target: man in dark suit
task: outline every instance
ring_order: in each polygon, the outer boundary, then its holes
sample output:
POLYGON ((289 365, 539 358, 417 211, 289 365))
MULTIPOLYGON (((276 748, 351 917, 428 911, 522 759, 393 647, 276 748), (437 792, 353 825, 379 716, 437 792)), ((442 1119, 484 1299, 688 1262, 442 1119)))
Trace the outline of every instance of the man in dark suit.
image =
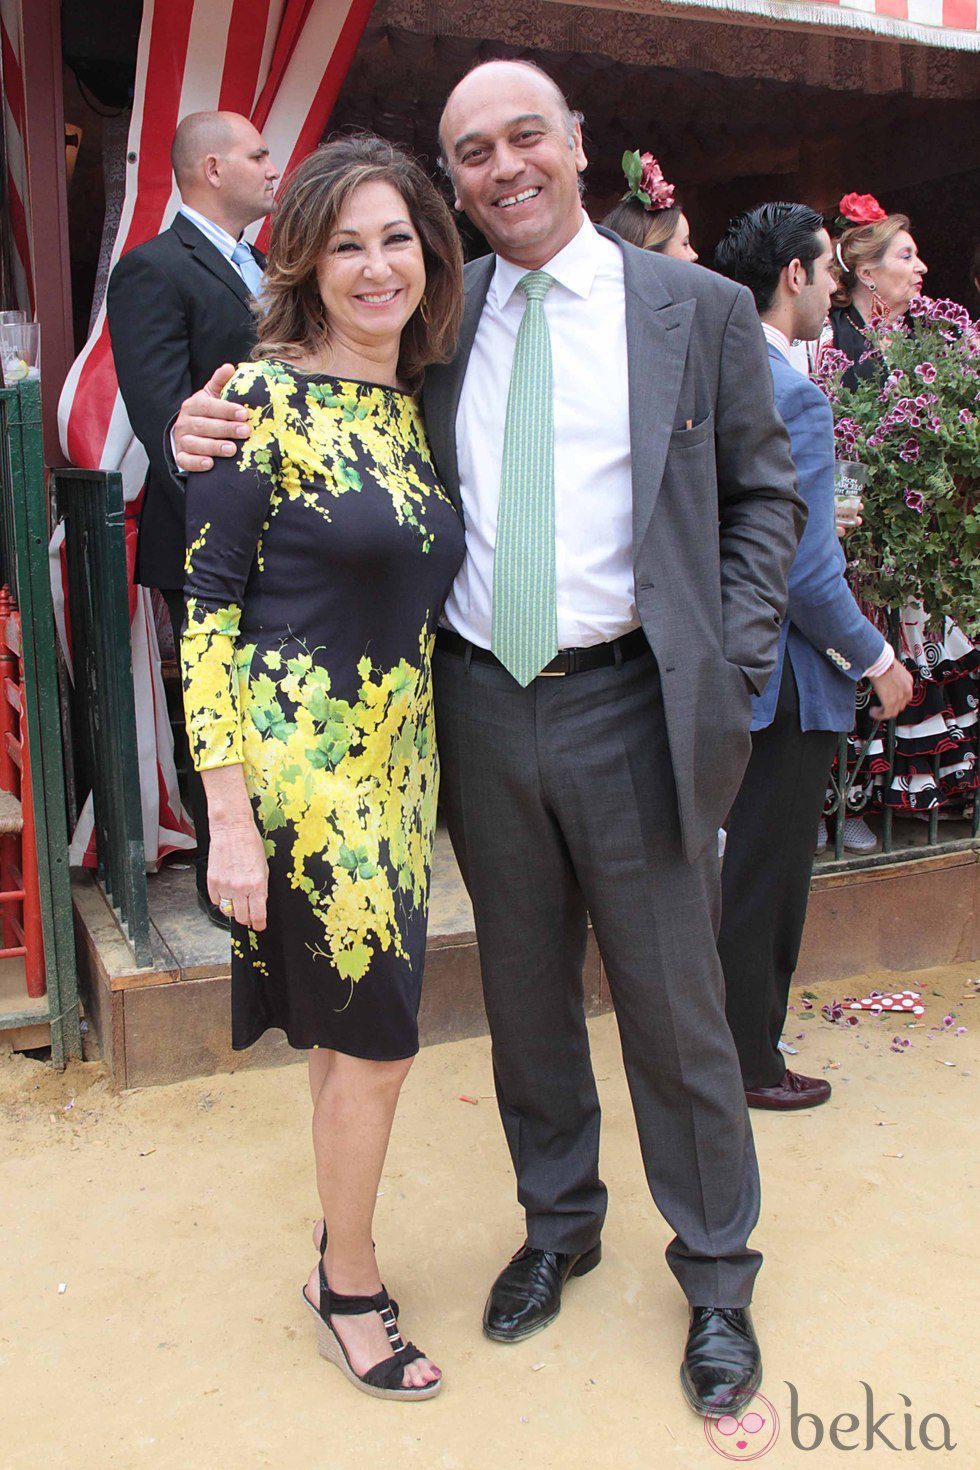
POLYGON ((835 531, 833 414, 824 393, 791 363, 791 342, 817 340, 826 319, 836 282, 832 273, 833 247, 819 214, 801 204, 773 203, 752 210, 731 221, 715 252, 715 268, 752 290, 766 336, 776 407, 788 429, 800 493, 808 505, 808 521, 789 575, 789 604, 779 642, 776 671, 762 695, 753 699, 751 760, 729 818, 722 880, 723 908, 719 947, 726 983, 726 1010, 738 1051, 749 1106, 791 1112, 827 1101, 831 1083, 790 1071, 778 1049, 805 922, 817 827, 839 734, 853 728, 856 682, 869 676, 879 703, 871 712, 876 719, 894 718, 911 698, 912 680, 879 630, 862 614, 845 580, 845 558, 835 531))
MULTIPOLYGON (((135 581, 161 591, 168 605, 177 648, 182 624, 185 545, 183 488, 166 467, 165 428, 194 385, 206 380, 220 363, 247 360, 254 342, 253 296, 260 283, 265 258, 242 238, 244 229, 271 209, 276 174, 263 138, 247 119, 233 112, 192 113, 178 125, 170 154, 182 204, 170 228, 121 257, 108 283, 107 312, 118 382, 132 426, 149 459, 137 544, 135 581)), ((187 760, 189 791, 197 838, 197 886, 199 903, 215 924, 228 928, 228 920, 209 902, 206 883, 208 848, 207 811, 201 781, 187 760)))
MULTIPOLYGON (((496 252, 466 267, 466 307, 457 359, 428 373, 423 398, 435 463, 466 525, 467 556, 449 599, 434 661, 443 798, 455 850, 474 905, 499 1105, 527 1219, 527 1240, 493 1286, 483 1320, 488 1337, 512 1343, 546 1327, 559 1312, 564 1283, 598 1265, 607 1194, 598 1174, 599 1109, 582 1003, 582 969, 590 914, 615 1003, 647 1179, 657 1204, 676 1232, 667 1258, 692 1307, 681 1384, 698 1413, 736 1413, 761 1382, 761 1360, 748 1308, 761 1256, 747 1245, 760 1208, 757 1166, 715 943, 720 901, 716 832, 737 791, 749 752, 750 694, 762 690, 775 662, 788 571, 803 523, 786 433, 775 412, 762 334, 750 293, 699 267, 635 249, 589 223, 577 187, 585 162, 579 125, 551 78, 527 63, 493 62, 475 69, 450 96, 440 134, 457 201, 496 252)), ((180 469, 203 469, 230 445, 235 408, 215 398, 223 373, 183 405, 174 433, 180 469)))

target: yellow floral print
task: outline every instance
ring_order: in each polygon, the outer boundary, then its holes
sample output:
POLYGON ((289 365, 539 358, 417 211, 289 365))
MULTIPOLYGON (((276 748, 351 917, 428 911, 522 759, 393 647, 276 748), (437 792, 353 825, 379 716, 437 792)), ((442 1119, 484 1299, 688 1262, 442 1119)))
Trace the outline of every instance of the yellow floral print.
MULTIPOLYGON (((197 770, 241 763, 269 860, 277 862, 316 920, 308 949, 312 957, 328 960, 352 990, 380 953, 408 960, 403 930, 407 915, 424 916, 435 826, 438 779, 430 670, 434 620, 431 608, 402 645, 407 653, 390 668, 377 668, 367 652, 349 664, 348 698, 338 697, 330 670, 330 649, 309 646, 290 626, 271 636, 241 635, 242 606, 190 595, 182 644, 184 694, 189 744, 197 770)), ((417 533, 419 550, 427 555, 434 540, 426 510, 443 492, 418 470, 431 465, 419 408, 409 395, 304 376, 277 362, 239 366, 226 391, 249 403, 252 433, 234 463, 264 490, 256 515, 255 569, 261 582, 276 517, 299 510, 329 524, 342 497, 362 494, 364 465, 389 495, 396 522, 417 533)), ((191 542, 187 564, 190 589, 213 532, 211 515, 191 542)), ((247 941, 234 939, 236 958, 265 973, 261 936, 249 932, 247 941)))

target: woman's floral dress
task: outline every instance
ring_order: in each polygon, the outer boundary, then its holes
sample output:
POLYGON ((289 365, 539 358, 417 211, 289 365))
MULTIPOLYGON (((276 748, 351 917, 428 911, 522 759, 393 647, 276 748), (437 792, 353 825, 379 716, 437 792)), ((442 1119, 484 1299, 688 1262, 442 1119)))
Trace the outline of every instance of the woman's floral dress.
POLYGON ((186 624, 182 644, 184 698, 191 754, 199 771, 241 763, 269 864, 268 928, 260 933, 232 923, 232 1040, 237 1049, 249 1046, 269 1027, 280 1027, 296 1048, 327 1047, 370 1060, 404 1058, 418 1050, 417 1026, 438 784, 430 663, 437 619, 463 553, 463 526, 436 478, 415 397, 392 388, 306 373, 277 361, 240 365, 224 396, 251 409, 252 434, 235 457, 187 479, 186 624))

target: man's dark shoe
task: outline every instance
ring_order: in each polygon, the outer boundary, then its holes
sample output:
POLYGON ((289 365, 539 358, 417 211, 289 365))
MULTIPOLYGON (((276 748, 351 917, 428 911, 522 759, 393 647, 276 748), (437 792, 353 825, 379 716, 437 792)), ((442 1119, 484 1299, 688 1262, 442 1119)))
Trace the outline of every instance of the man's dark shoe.
POLYGON ((217 905, 211 902, 207 895, 198 890, 197 895, 198 905, 201 910, 215 926, 227 931, 231 928, 231 918, 222 912, 217 905))
POLYGON ((831 1094, 831 1085, 827 1080, 807 1077, 787 1070, 781 1083, 776 1086, 746 1089, 745 1096, 749 1107, 773 1110, 797 1110, 817 1106, 827 1101, 831 1094))
POLYGON ((560 1310, 563 1285, 570 1276, 581 1276, 592 1270, 601 1260, 601 1241, 584 1253, 565 1253, 535 1249, 525 1243, 499 1275, 490 1292, 483 1317, 483 1328, 486 1335, 497 1342, 518 1342, 540 1331, 556 1318, 560 1310))
POLYGON ((691 1407, 700 1415, 715 1418, 730 1413, 737 1415, 757 1390, 762 1380, 761 1355, 748 1308, 703 1307, 692 1306, 689 1332, 680 1374, 682 1388, 691 1407))

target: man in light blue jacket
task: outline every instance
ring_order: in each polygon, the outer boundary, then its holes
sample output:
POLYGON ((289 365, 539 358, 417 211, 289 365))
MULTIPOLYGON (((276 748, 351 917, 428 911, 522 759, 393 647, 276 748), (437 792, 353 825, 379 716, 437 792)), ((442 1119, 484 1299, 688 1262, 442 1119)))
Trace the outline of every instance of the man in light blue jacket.
POLYGON ((845 581, 845 561, 835 526, 833 417, 827 398, 798 366, 793 344, 818 338, 834 287, 832 246, 819 214, 803 205, 774 202, 747 212, 730 223, 715 253, 715 269, 752 289, 766 337, 776 406, 789 432, 799 491, 808 505, 808 519, 789 577, 789 605, 781 632, 777 667, 763 693, 753 699, 752 756, 730 816, 722 879, 723 913, 718 945, 726 980, 727 1016, 736 1042, 749 1106, 792 1111, 827 1101, 830 1083, 790 1072, 778 1048, 806 915, 816 830, 839 733, 853 728, 856 682, 867 675, 878 699, 872 716, 887 720, 902 711, 912 695, 912 680, 879 630, 863 615, 845 581))

